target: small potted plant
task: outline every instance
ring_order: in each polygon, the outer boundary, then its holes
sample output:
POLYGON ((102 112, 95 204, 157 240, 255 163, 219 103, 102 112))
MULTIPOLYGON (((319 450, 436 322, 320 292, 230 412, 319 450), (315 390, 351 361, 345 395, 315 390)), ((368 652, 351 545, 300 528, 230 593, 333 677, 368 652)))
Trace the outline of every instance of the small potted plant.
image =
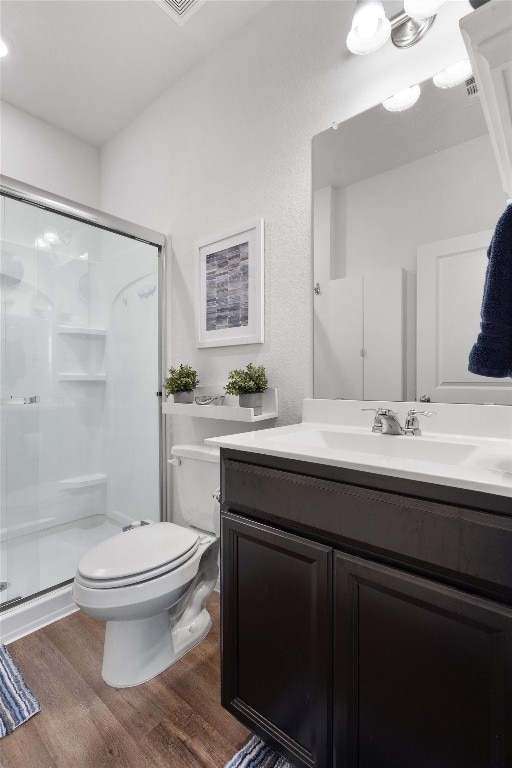
POLYGON ((193 403, 194 396, 193 391, 199 384, 199 379, 196 371, 190 365, 184 364, 180 364, 179 368, 170 367, 169 374, 164 383, 165 389, 167 396, 174 395, 174 403, 193 403))
POLYGON ((225 390, 228 394, 238 396, 240 407, 250 407, 255 409, 255 415, 260 415, 262 412, 263 394, 267 388, 268 382, 264 366, 256 366, 252 363, 249 363, 245 369, 235 369, 229 373, 228 380, 225 390))

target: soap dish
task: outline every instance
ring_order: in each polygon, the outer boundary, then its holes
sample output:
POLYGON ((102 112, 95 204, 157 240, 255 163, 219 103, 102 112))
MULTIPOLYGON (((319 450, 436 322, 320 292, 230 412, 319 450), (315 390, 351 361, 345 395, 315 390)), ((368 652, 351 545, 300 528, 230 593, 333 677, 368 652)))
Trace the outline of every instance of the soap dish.
POLYGON ((224 394, 220 396, 208 395, 201 396, 195 397, 195 403, 198 405, 211 405, 218 406, 223 405, 225 398, 224 394))

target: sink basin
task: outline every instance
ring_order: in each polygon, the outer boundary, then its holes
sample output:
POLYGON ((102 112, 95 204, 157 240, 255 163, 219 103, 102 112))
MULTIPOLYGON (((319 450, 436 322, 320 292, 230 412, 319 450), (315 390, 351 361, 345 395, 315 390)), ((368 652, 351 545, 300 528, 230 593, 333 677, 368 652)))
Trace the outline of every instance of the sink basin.
POLYGON ((485 469, 512 474, 512 455, 498 454, 484 454, 477 462, 482 469, 485 469))
POLYGON ((446 464, 459 464, 465 461, 478 450, 478 446, 471 444, 439 441, 417 436, 395 436, 370 433, 366 434, 329 430, 318 430, 302 430, 279 435, 274 438, 276 445, 294 447, 298 450, 316 450, 324 448, 346 452, 355 452, 404 459, 408 459, 446 464))

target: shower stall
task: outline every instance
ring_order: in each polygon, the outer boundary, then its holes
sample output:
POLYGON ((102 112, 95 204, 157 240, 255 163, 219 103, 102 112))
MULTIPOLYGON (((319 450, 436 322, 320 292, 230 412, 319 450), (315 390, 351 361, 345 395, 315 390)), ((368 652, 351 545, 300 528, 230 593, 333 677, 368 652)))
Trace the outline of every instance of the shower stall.
POLYGON ((0 610, 7 637, 16 632, 15 617, 30 609, 26 623, 44 623, 45 611, 53 615, 71 610, 70 586, 81 554, 134 521, 165 518, 164 456, 161 406, 165 263, 165 237, 158 233, 1 177, 0 331, 0 610))

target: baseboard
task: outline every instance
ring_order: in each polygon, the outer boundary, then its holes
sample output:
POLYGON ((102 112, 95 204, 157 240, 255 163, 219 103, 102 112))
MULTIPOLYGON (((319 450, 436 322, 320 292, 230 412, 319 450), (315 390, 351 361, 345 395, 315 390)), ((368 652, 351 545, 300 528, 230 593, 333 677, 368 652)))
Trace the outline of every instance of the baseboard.
POLYGON ((50 592, 42 596, 13 607, 0 615, 0 642, 8 644, 78 610, 77 606, 72 597, 72 585, 70 584, 50 592))

